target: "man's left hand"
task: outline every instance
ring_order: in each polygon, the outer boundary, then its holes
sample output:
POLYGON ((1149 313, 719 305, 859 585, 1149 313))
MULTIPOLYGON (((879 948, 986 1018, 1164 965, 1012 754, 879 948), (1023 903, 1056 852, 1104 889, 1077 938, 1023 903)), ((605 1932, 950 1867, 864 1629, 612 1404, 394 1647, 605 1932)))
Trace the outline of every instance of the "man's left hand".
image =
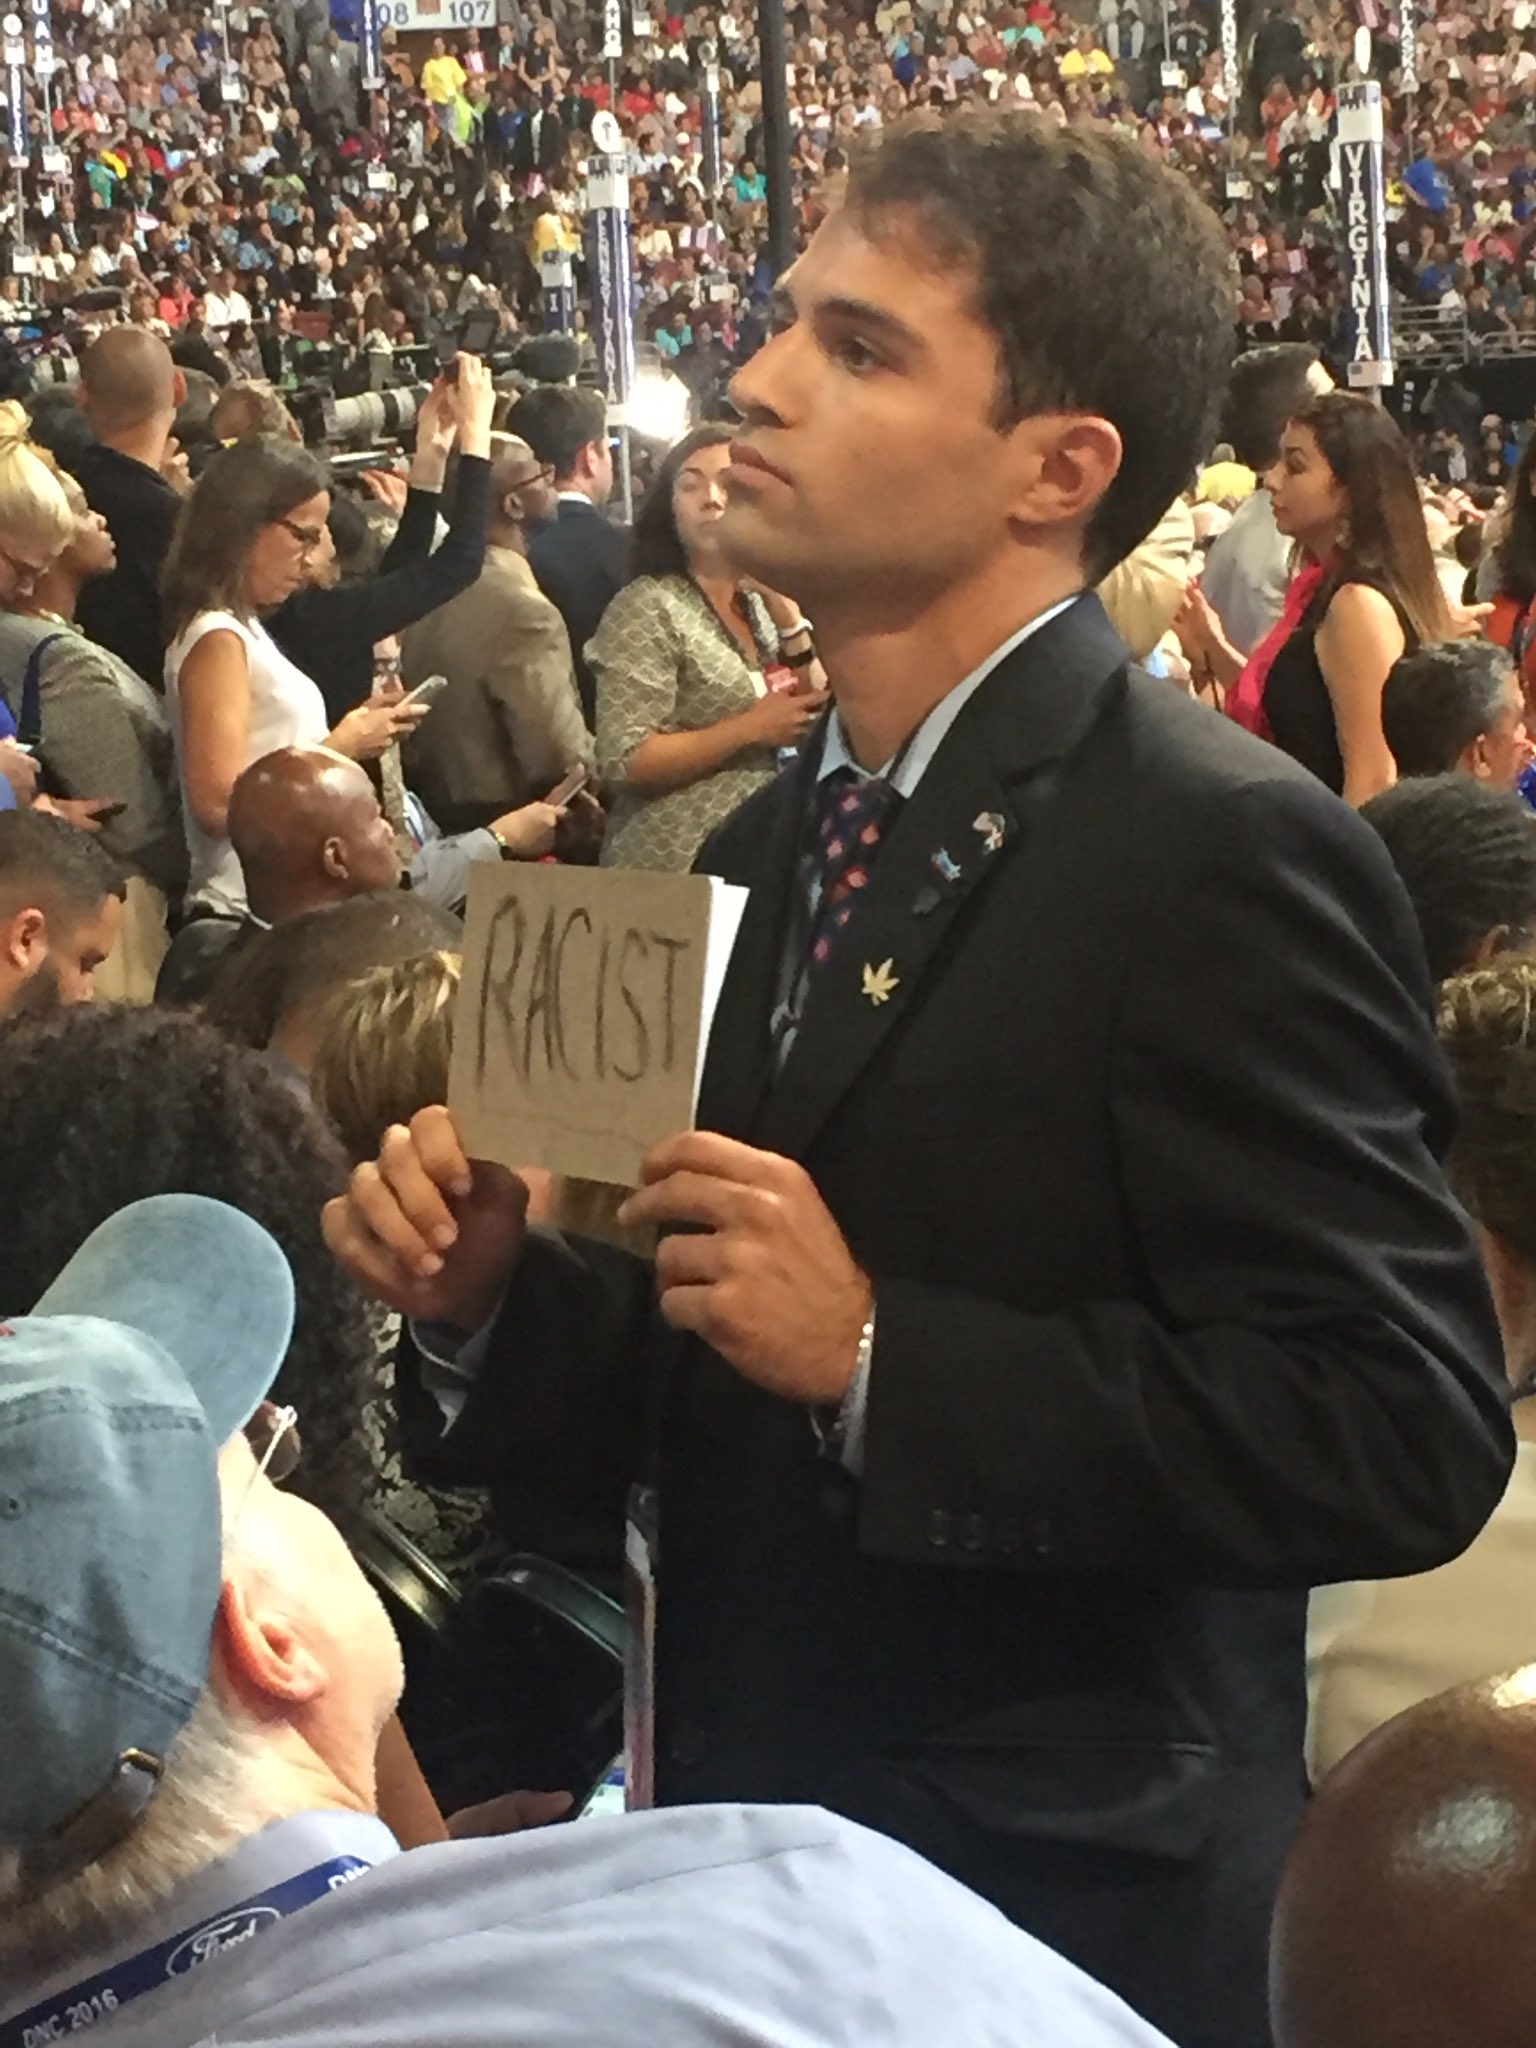
POLYGON ((662 1311, 674 1327, 696 1333, 746 1377, 783 1398, 817 1406, 840 1403, 855 1374, 861 1333, 872 1312, 873 1291, 812 1181, 800 1164, 710 1132, 689 1132, 665 1141, 648 1152, 642 1166, 642 1187, 618 1212, 625 1226, 691 1225, 696 1229, 664 1238, 656 1258, 662 1311))

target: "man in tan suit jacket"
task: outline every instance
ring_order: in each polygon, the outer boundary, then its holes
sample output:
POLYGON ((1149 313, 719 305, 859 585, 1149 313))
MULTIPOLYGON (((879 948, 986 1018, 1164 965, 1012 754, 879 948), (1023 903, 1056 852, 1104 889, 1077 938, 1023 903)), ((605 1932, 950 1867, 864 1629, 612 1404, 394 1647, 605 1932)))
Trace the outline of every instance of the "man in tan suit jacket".
POLYGON ((448 686, 403 751, 407 778, 439 825, 449 834, 471 830, 548 793, 577 762, 591 765, 595 751, 581 711, 568 637, 560 614, 539 589, 527 560, 527 533, 556 509, 551 478, 522 439, 493 435, 492 506, 484 568, 475 583, 404 633, 402 655, 403 676, 412 688, 435 673, 448 677, 448 686))

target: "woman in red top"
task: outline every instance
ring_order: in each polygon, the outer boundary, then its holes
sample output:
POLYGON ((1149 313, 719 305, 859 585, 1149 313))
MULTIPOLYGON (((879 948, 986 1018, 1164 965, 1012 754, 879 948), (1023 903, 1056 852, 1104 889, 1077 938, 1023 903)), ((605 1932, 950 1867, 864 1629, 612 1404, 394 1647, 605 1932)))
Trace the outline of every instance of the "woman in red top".
POLYGON ((1528 706, 1536 703, 1536 434, 1529 439, 1511 482, 1506 522, 1494 556, 1497 578, 1493 607, 1483 629, 1489 639, 1510 651, 1522 678, 1528 706))

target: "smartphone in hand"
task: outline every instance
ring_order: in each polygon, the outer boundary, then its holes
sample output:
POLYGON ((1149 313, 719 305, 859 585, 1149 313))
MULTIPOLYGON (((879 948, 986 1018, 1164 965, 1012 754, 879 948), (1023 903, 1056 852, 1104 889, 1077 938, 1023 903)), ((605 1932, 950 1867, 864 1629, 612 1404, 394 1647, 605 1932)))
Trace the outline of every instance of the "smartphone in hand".
POLYGON ((578 764, 571 768, 558 786, 544 800, 557 809, 566 806, 590 779, 590 772, 585 766, 578 764))
POLYGON ((438 674, 429 677, 406 694, 402 701, 405 705, 419 705, 430 708, 439 698, 448 685, 448 677, 438 674))

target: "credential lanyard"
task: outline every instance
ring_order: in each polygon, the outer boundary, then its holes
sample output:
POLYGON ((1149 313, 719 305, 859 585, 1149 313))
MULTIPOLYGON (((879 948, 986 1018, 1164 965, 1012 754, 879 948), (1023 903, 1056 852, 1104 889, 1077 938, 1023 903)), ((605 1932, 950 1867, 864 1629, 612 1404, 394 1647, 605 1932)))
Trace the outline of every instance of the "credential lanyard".
POLYGON ((264 1929, 343 1888, 372 1866, 355 1856, 341 1856, 311 1868, 173 1936, 154 1947, 125 1958, 96 1975, 60 1992, 0 2025, 0 2048, 41 2048, 95 2025, 146 1993, 187 1974, 226 1951, 240 1947, 264 1929))

